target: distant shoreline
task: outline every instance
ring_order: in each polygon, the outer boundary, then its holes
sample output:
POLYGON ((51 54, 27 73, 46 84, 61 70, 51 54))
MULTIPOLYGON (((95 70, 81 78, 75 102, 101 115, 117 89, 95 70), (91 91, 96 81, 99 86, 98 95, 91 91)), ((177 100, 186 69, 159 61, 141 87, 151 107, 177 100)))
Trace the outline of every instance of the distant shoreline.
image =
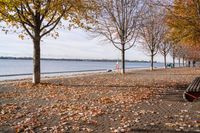
MULTIPOLYGON (((119 60, 119 62, 122 60, 112 59, 72 59, 58 58, 41 58, 41 60, 45 60, 60 61, 83 61, 98 62, 118 62, 119 60)), ((21 60, 32 60, 32 57, 0 57, 0 59, 6 59, 21 60)), ((126 60, 126 62, 130 62, 141 63, 150 63, 150 61, 146 61, 140 60, 142 61, 138 60, 126 60)), ((153 63, 158 63, 160 62, 156 62, 156 61, 153 63)))
MULTIPOLYGON (((78 71, 74 71, 58 72, 53 72, 41 73, 41 76, 42 80, 54 79, 65 78, 78 77, 90 75, 103 74, 107 74, 120 73, 120 71, 116 70, 115 69, 110 72, 109 72, 105 69, 101 69, 97 70, 92 70, 78 71)), ((32 73, 28 73, 26 74, 4 75, 0 75, 0 79, 0 84, 3 83, 9 82, 24 81, 30 81, 32 80, 31 76, 32 78, 32 73), (4 78, 4 76, 8 78, 6 79, 1 79, 2 78, 4 78), (12 78, 9 78, 10 77, 12 78)), ((133 71, 140 71, 147 70, 150 68, 128 68, 127 67, 126 72, 133 71)), ((157 69, 163 69, 161 68, 154 68, 157 69)))

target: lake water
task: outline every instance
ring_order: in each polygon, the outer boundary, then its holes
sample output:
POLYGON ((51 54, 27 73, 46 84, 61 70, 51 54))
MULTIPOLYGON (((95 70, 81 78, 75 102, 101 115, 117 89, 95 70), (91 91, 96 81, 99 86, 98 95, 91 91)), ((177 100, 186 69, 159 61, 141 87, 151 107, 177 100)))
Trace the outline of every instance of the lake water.
MULTIPOLYGON (((113 69, 112 70, 116 68, 116 62, 108 62, 88 61, 74 61, 54 60, 41 60, 41 71, 43 74, 43 76, 59 75, 77 73, 83 72, 100 71, 105 71, 111 69, 113 69)), ((0 59, 0 80, 15 79, 20 78, 31 77, 33 65, 32 62, 32 60, 10 59, 0 59)), ((150 67, 150 63, 127 62, 126 62, 126 68, 128 69, 144 68, 148 68, 150 67)), ((163 67, 163 63, 155 63, 154 67, 163 67)))

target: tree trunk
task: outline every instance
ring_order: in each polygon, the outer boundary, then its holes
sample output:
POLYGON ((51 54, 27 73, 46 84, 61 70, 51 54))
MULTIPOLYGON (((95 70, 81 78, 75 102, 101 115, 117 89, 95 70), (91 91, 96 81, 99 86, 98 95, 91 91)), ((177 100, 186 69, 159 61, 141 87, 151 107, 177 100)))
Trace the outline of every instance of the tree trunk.
POLYGON ((189 59, 188 61, 188 67, 190 67, 190 63, 191 63, 189 59))
POLYGON ((154 59, 153 60, 154 57, 152 53, 151 58, 151 70, 153 70, 154 65, 154 61, 153 63, 154 59))
POLYGON ((175 56, 173 56, 173 69, 175 66, 175 56))
POLYGON ((122 68, 121 73, 124 74, 125 74, 125 49, 123 44, 122 44, 121 57, 122 55, 121 59, 122 58, 121 62, 122 61, 121 63, 122 63, 121 66, 122 64, 122 68))
POLYGON ((192 62, 194 68, 195 66, 196 61, 194 60, 192 62))
POLYGON ((180 57, 179 59, 179 68, 181 63, 180 61, 180 57))
POLYGON ((184 62, 185 62, 184 58, 183 57, 183 63, 182 61, 183 65, 184 68, 185 64, 184 62))
POLYGON ((165 70, 167 68, 166 59, 166 53, 164 56, 164 62, 165 70))
POLYGON ((32 80, 33 84, 37 84, 40 83, 40 39, 36 37, 33 41, 34 45, 33 54, 33 82, 32 80))

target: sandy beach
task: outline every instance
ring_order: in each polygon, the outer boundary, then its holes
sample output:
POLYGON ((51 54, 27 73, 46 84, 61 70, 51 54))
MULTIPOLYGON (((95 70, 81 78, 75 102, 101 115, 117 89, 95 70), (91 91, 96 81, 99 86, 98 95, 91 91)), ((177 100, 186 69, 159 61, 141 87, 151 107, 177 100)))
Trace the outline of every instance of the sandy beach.
POLYGON ((200 132, 200 106, 199 101, 191 103, 184 101, 182 97, 183 92, 195 77, 200 76, 200 68, 176 68, 174 69, 157 69, 153 71, 147 70, 138 70, 128 71, 126 75, 122 75, 117 73, 105 73, 93 74, 71 77, 57 77, 43 80, 41 84, 33 86, 30 81, 26 81, 0 82, 0 132, 67 132, 93 132, 97 133, 122 132, 200 132))

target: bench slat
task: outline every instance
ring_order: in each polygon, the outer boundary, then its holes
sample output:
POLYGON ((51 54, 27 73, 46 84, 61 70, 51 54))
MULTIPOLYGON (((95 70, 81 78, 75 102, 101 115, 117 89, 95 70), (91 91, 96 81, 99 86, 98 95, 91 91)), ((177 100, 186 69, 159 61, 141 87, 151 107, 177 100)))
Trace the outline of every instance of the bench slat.
POLYGON ((193 87, 191 87, 189 91, 191 92, 195 92, 195 91, 198 86, 198 84, 199 78, 196 78, 195 81, 196 81, 193 87))
POLYGON ((192 101, 200 97, 200 77, 196 77, 187 88, 185 92, 183 94, 183 98, 188 101, 192 101))
POLYGON ((200 77, 197 77, 197 79, 196 77, 188 87, 186 90, 186 92, 200 92, 200 77))
POLYGON ((198 78, 198 83, 197 87, 193 89, 195 91, 193 92, 198 92, 200 84, 200 78, 198 78))
POLYGON ((193 87, 193 92, 198 92, 198 90, 200 83, 200 78, 199 77, 197 81, 197 85, 196 85, 194 89, 193 87))

